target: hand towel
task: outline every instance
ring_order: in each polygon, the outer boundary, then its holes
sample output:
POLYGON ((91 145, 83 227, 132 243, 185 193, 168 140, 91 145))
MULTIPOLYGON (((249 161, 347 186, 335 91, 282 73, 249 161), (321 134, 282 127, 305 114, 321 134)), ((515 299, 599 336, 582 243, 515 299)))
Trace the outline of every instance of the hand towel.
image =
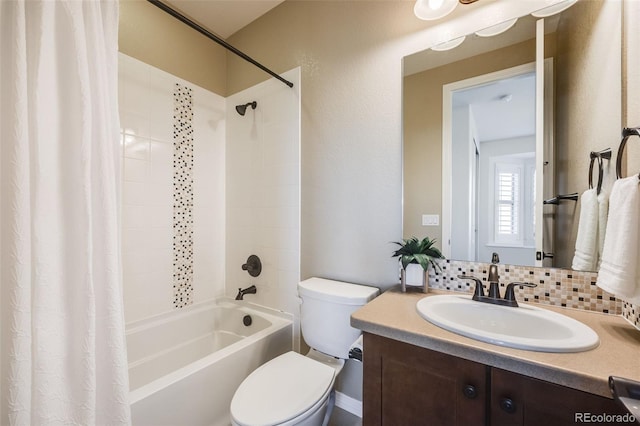
POLYGON ((604 290, 631 303, 640 303, 640 251, 639 247, 640 215, 640 188, 638 176, 633 176, 618 180, 614 183, 609 200, 609 212, 601 264, 596 284, 604 290))
POLYGON ((576 241, 575 252, 572 264, 573 270, 588 271, 596 270, 597 252, 598 208, 597 192, 595 188, 585 190, 581 197, 580 212, 577 237, 576 241))
POLYGON ((597 269, 599 269, 601 263, 607 224, 609 207, 609 195, 603 188, 600 193, 597 197, 598 205, 598 225, 597 248, 597 269))

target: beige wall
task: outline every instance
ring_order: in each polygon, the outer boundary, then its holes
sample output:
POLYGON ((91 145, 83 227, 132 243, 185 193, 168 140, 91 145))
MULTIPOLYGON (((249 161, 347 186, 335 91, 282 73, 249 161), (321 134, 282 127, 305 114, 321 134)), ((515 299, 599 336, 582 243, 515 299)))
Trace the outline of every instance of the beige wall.
POLYGON ((404 149, 403 153, 404 171, 404 198, 403 231, 404 237, 427 235, 441 241, 441 227, 432 227, 426 228, 421 225, 421 215, 426 213, 431 214, 442 214, 442 86, 453 82, 535 61, 535 38, 514 45, 443 66, 405 77, 403 91, 404 101, 404 149))
MULTIPOLYGON (((605 191, 612 186, 615 176, 615 161, 622 123, 621 106, 621 2, 614 1, 593 0, 578 2, 563 14, 557 31, 556 82, 556 184, 558 193, 562 194, 585 191, 588 187, 589 153, 612 147, 613 160, 604 164, 608 167, 604 182, 605 191)), ((571 265, 574 252, 579 216, 579 203, 565 202, 556 207, 556 243, 554 264, 571 265)), ((594 171, 594 186, 598 180, 594 171)))
POLYGON ((119 51, 222 96, 226 96, 226 54, 225 49, 144 0, 121 0, 120 5, 119 38, 119 51))

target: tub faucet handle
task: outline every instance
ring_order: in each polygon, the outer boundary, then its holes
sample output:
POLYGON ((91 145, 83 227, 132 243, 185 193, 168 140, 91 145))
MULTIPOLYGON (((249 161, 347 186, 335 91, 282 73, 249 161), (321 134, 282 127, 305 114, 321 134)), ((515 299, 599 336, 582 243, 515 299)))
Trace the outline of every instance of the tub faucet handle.
POLYGON ((259 276, 262 270, 262 265, 259 257, 255 255, 250 255, 248 258, 246 263, 242 265, 242 270, 249 272, 250 276, 255 277, 259 276))

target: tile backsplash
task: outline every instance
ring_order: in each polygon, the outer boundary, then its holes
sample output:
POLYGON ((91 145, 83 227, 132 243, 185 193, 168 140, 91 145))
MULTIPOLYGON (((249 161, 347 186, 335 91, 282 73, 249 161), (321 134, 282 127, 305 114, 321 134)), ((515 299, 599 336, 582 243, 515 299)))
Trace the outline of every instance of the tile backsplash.
MULTIPOLYGON (((539 303, 576 309, 588 310, 607 314, 622 315, 633 324, 638 325, 638 307, 627 303, 604 291, 596 286, 597 272, 586 272, 564 269, 506 265, 498 265, 501 287, 501 294, 503 294, 507 284, 513 282, 527 282, 536 284, 536 288, 516 288, 517 300, 528 303, 539 303)), ((469 275, 480 279, 486 284, 484 290, 488 290, 487 276, 490 263, 445 260, 440 262, 442 272, 430 268, 430 287, 445 290, 468 292, 472 292, 475 284, 471 281, 457 279, 458 275, 469 275)))
POLYGON ((627 302, 623 302, 623 309, 622 316, 635 327, 640 330, 640 306, 632 304, 627 302))

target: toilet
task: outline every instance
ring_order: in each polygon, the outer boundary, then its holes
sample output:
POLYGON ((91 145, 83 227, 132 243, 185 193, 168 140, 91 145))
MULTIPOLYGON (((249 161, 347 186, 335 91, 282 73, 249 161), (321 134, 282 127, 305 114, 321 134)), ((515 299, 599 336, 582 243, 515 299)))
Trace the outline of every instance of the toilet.
POLYGON ((311 349, 306 356, 293 351, 280 355, 256 369, 243 381, 234 394, 230 407, 232 424, 238 426, 297 425, 314 426, 326 425, 334 403, 333 385, 348 356, 350 348, 362 333, 349 325, 351 314, 379 294, 379 289, 372 287, 318 278, 311 278, 298 283, 298 293, 301 300, 300 314, 302 335, 311 349))

